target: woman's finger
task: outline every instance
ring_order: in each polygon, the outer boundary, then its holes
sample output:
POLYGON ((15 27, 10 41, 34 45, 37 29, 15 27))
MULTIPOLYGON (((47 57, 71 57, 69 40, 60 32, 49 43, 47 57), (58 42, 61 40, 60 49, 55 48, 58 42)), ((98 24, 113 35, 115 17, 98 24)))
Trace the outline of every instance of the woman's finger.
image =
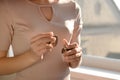
POLYGON ((53 48, 54 47, 50 44, 41 44, 41 46, 37 47, 39 46, 36 46, 32 47, 32 51, 39 56, 41 56, 41 55, 51 51, 53 48))
POLYGON ((31 38, 31 43, 33 43, 38 40, 42 38, 51 37, 55 36, 54 35, 53 32, 49 32, 47 33, 42 33, 38 34, 35 36, 31 38))
POLYGON ((65 56, 64 61, 69 63, 79 61, 80 59, 80 57, 72 59, 70 59, 66 57, 65 56))
POLYGON ((65 39, 63 39, 63 47, 61 51, 61 53, 64 53, 69 50, 67 50, 69 45, 69 44, 67 40, 65 39))
POLYGON ((78 57, 82 55, 82 51, 80 52, 79 50, 79 52, 75 50, 76 51, 71 52, 73 51, 65 52, 67 53, 63 54, 65 58, 66 56, 71 58, 76 57, 78 57))
POLYGON ((31 43, 33 45, 40 46, 42 44, 51 44, 55 43, 56 39, 55 37, 50 37, 52 38, 48 37, 50 38, 42 38, 38 40, 31 43))
POLYGON ((69 56, 73 55, 77 53, 80 53, 82 50, 82 48, 78 47, 74 48, 73 48, 69 50, 67 50, 64 52, 64 56, 69 56))
POLYGON ((69 44, 67 40, 65 39, 63 39, 63 45, 66 49, 67 48, 69 44))
POLYGON ((66 62, 70 62, 79 61, 81 57, 81 53, 79 53, 76 55, 68 56, 64 57, 64 59, 66 62))
POLYGON ((69 44, 67 48, 69 50, 71 50, 78 47, 78 43, 76 42, 69 44))

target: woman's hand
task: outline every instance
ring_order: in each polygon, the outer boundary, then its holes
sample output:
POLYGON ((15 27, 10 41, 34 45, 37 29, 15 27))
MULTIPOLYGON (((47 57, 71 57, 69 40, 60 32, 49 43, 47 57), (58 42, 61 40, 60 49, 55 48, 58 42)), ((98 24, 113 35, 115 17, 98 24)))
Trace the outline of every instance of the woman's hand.
POLYGON ((65 39, 63 40, 64 46, 64 47, 62 51, 63 55, 63 60, 69 64, 69 66, 73 68, 78 66, 81 58, 82 52, 82 48, 78 46, 79 45, 75 42, 70 44, 67 43, 69 42, 65 39))
POLYGON ((65 39, 63 39, 63 42, 64 46, 62 50, 63 56, 63 60, 68 63, 70 67, 74 68, 78 66, 78 64, 79 66, 82 61, 82 48, 80 47, 81 39, 80 32, 81 34, 82 24, 80 22, 80 15, 78 15, 74 23, 74 27, 73 32, 69 41, 69 42, 65 39))
POLYGON ((46 53, 47 53, 51 52, 54 47, 55 47, 57 43, 57 39, 56 36, 54 36, 53 32, 49 32, 47 33, 42 33, 35 36, 31 39, 30 45, 31 49, 30 49, 32 52, 34 54, 38 57, 42 59, 43 59, 43 55, 46 53))

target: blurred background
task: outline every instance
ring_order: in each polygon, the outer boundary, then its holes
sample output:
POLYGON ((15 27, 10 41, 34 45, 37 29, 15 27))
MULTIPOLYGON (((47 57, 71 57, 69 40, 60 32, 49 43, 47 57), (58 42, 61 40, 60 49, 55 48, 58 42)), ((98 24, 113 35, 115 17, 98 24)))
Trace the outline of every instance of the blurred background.
POLYGON ((120 0, 76 0, 80 5, 82 10, 83 22, 84 24, 82 34, 82 43, 83 51, 85 55, 89 55, 93 56, 109 58, 120 59, 120 0))

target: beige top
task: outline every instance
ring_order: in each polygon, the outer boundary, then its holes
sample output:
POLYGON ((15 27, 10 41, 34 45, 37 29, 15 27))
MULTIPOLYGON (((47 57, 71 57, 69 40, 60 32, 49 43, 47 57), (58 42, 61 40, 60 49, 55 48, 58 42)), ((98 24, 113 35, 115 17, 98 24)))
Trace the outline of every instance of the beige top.
POLYGON ((54 32, 58 37, 58 43, 54 50, 50 53, 52 54, 46 54, 44 60, 40 61, 34 65, 20 72, 16 73, 16 77, 15 80, 69 80, 70 76, 69 75, 70 73, 69 68, 66 64, 62 59, 61 50, 63 46, 62 39, 65 38, 68 40, 70 39, 71 33, 73 29, 73 27, 74 21, 80 11, 80 9, 79 7, 74 1, 70 0, 59 0, 59 2, 54 4, 52 4, 53 12, 54 15, 53 16, 51 21, 47 21, 47 19, 42 14, 40 9, 41 5, 36 4, 32 3, 27 0, 0 0, 0 50, 8 50, 10 45, 11 44, 12 44, 14 55, 18 55, 24 52, 29 49, 30 46, 29 45, 31 37, 32 37, 39 33, 48 32, 54 32))

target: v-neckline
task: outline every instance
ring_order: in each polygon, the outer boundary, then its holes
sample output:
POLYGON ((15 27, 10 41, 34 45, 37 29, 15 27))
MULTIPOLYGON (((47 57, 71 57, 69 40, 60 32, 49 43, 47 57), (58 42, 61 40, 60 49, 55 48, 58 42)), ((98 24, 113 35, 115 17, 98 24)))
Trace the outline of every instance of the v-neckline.
MULTIPOLYGON (((38 10, 44 20, 48 22, 52 22, 52 21, 54 18, 55 13, 53 5, 50 6, 52 11, 51 19, 49 21, 41 9, 41 6, 37 7, 40 9, 38 10)), ((42 5, 42 7, 43 7, 43 6, 42 5)))
MULTIPOLYGON (((39 14, 41 14, 41 16, 45 22, 46 21, 46 22, 52 22, 54 18, 55 15, 55 11, 54 10, 55 10, 54 6, 56 3, 53 3, 53 4, 48 4, 48 5, 40 5, 40 4, 36 4, 36 3, 34 3, 28 0, 25 0, 29 4, 33 6, 36 6, 36 8, 38 8, 38 12, 39 12, 39 14), (45 16, 41 10, 40 7, 49 6, 52 8, 52 16, 51 19, 49 20, 45 16)), ((40 16, 40 15, 39 16, 40 16)))

